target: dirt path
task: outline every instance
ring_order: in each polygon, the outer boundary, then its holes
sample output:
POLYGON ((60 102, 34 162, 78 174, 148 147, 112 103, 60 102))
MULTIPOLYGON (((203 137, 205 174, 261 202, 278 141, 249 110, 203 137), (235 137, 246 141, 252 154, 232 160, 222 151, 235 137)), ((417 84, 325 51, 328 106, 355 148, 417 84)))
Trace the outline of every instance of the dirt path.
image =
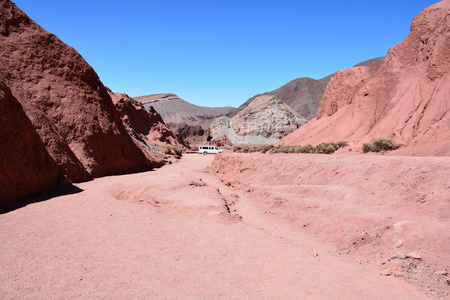
POLYGON ((427 299, 422 291, 398 278, 381 276, 375 264, 358 262, 348 256, 339 256, 334 246, 297 229, 284 220, 272 217, 246 197, 246 193, 232 188, 204 170, 211 164, 214 156, 186 155, 180 161, 152 172, 103 178, 77 185, 83 192, 53 198, 0 215, 0 299, 69 299, 73 298, 94 299, 280 299, 427 299))

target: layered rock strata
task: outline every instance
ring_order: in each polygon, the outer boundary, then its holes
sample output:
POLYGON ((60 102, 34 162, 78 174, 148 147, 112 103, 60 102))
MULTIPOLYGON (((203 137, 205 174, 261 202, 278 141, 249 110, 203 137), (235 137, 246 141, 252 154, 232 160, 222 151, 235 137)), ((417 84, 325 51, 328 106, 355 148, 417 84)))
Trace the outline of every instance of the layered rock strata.
POLYGON ((195 126, 199 125, 205 130, 207 130, 214 119, 220 116, 227 114, 236 108, 230 107, 206 107, 194 105, 180 98, 174 94, 157 94, 153 95, 134 97, 134 99, 142 103, 147 110, 151 105, 158 112, 166 123, 166 124, 173 123, 186 123, 189 125, 195 126))

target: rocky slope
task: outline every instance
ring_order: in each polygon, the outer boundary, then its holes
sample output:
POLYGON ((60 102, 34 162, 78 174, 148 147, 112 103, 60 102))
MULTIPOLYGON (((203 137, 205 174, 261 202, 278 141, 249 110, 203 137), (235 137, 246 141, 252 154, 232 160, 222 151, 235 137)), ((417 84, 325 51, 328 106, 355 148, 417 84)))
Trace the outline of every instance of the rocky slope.
POLYGON ((152 106, 150 106, 147 111, 142 104, 130 97, 126 94, 114 93, 109 90, 110 95, 115 106, 124 124, 129 130, 133 132, 133 135, 137 134, 139 139, 144 141, 147 144, 157 144, 166 146, 167 145, 182 147, 186 146, 171 130, 164 122, 160 115, 156 112, 152 106))
POLYGON ((201 145, 206 143, 210 134, 210 130, 208 129, 204 130, 200 125, 190 125, 186 123, 170 123, 167 124, 172 131, 186 144, 193 145, 201 145))
MULTIPOLYGON (((295 79, 273 91, 257 95, 250 98, 235 111, 231 112, 228 116, 232 116, 246 107, 256 98, 262 95, 271 95, 275 96, 280 100, 287 104, 297 112, 308 120, 310 120, 316 116, 319 103, 323 96, 327 85, 330 80, 332 75, 330 75, 321 79, 317 80, 310 78, 299 78, 295 79)), ((372 59, 357 64, 356 66, 372 66, 381 63, 385 57, 380 57, 372 59)))
POLYGON ((153 95, 134 97, 134 99, 142 103, 147 110, 151 105, 158 112, 166 123, 186 123, 190 125, 200 125, 204 130, 208 129, 215 118, 227 114, 235 108, 231 107, 205 107, 194 105, 184 100, 180 99, 177 95, 171 94, 157 94, 153 95))
POLYGON ((257 98, 249 105, 232 118, 222 117, 215 119, 211 126, 211 137, 216 138, 221 136, 225 136, 233 143, 273 143, 279 141, 281 138, 295 130, 300 126, 306 123, 306 119, 301 116, 288 106, 279 100, 275 96, 265 95, 257 98))
POLYGON ((450 65, 450 0, 445 0, 427 8, 414 18, 409 35, 400 43, 389 50, 387 58, 379 65, 368 67, 357 67, 339 71, 331 79, 319 107, 317 117, 294 133, 284 138, 280 143, 285 144, 304 144, 345 140, 358 144, 378 138, 389 138, 404 146, 396 153, 415 155, 450 155, 450 79, 449 75, 450 65))
POLYGON ((10 204, 15 200, 53 189, 61 185, 63 178, 55 162, 50 156, 45 148, 44 144, 35 130, 19 102, 15 99, 6 85, 0 83, 0 153, 0 206, 10 204))
POLYGON ((1 0, 0 6, 0 76, 20 103, 43 142, 47 150, 62 172, 73 182, 78 182, 101 176, 149 169, 154 165, 134 143, 122 124, 109 95, 96 73, 76 51, 61 41, 54 35, 46 31, 28 17, 9 0, 1 0))

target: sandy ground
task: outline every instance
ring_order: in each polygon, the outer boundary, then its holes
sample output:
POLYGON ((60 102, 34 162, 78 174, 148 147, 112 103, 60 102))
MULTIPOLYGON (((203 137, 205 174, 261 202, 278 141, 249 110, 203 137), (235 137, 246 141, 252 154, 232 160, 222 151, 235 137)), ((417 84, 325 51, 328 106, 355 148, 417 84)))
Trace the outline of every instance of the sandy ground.
MULTIPOLYGON (((49 198, 0 215, 0 299, 219 299, 426 299, 445 295, 431 292, 416 284, 411 284, 402 277, 379 275, 385 268, 376 260, 358 258, 359 252, 344 252, 334 240, 327 240, 326 236, 312 230, 304 230, 283 205, 277 205, 281 209, 268 212, 267 204, 271 206, 278 196, 290 197, 294 191, 288 187, 269 187, 281 183, 275 180, 264 181, 265 169, 256 168, 245 176, 233 175, 236 170, 220 173, 218 164, 237 155, 217 157, 211 172, 208 168, 216 156, 191 154, 156 171, 120 176, 107 177, 77 185, 79 192, 49 198), (270 188, 274 194, 262 196, 266 188, 270 188)), ((448 225, 445 213, 438 226, 448 225)), ((425 257, 416 260, 418 265, 427 259, 425 253, 420 254, 425 257)), ((347 218, 353 218, 356 212, 349 211, 347 218)), ((256 164, 264 166, 268 161, 261 160, 256 164)), ((297 205, 292 205, 293 212, 299 212, 297 205)), ((283 185, 294 185, 292 181, 283 185)), ((249 163, 247 170, 253 169, 249 163)))

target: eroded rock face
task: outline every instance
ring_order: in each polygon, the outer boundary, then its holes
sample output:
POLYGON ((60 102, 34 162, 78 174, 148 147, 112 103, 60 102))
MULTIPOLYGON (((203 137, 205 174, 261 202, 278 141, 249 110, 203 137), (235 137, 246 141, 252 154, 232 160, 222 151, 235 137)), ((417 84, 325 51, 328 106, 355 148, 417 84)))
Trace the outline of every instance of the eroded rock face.
POLYGON ((19 199, 26 197, 35 195, 42 192, 54 189, 60 185, 63 178, 56 163, 50 156, 45 148, 44 144, 37 133, 17 100, 13 96, 7 86, 0 82, 0 179, 0 206, 10 204, 19 199))
POLYGON ((281 138, 297 129, 302 125, 306 123, 306 119, 301 116, 288 106, 273 96, 269 95, 265 95, 257 98, 249 105, 232 118, 221 117, 214 120, 211 126, 211 136, 214 138, 225 135, 232 143, 273 143, 279 141, 281 138))
POLYGON ((446 0, 430 6, 415 17, 411 25, 411 31, 407 38, 390 50, 384 62, 379 65, 370 67, 358 67, 340 71, 333 76, 319 106, 317 118, 282 140, 282 144, 314 144, 342 140, 360 143, 379 138, 389 138, 404 146, 396 153, 416 155, 450 155, 450 79, 449 75, 450 65, 450 20, 448 16, 450 9, 450 1, 446 0))
POLYGON ((95 72, 75 50, 65 44, 54 35, 46 31, 30 19, 9 0, 2 0, 0 6, 0 75, 11 90, 12 94, 18 99, 50 154, 70 180, 74 182, 83 181, 95 177, 149 169, 154 165, 133 142, 121 122, 108 93, 95 72))
POLYGON ((220 136, 215 138, 211 140, 210 139, 209 145, 213 145, 218 147, 231 146, 232 146, 232 144, 230 140, 225 136, 220 136))
POLYGON ((168 125, 171 129, 185 144, 193 146, 194 145, 205 145, 207 142, 210 133, 210 129, 204 129, 199 125, 190 125, 186 123, 169 123, 168 125))
POLYGON ((174 146, 185 147, 183 143, 170 129, 164 122, 161 116, 151 106, 147 111, 144 107, 143 104, 137 101, 125 94, 115 93, 110 92, 111 97, 116 108, 119 113, 122 120, 125 125, 133 130, 149 143, 155 143, 163 145, 170 145, 174 146))

